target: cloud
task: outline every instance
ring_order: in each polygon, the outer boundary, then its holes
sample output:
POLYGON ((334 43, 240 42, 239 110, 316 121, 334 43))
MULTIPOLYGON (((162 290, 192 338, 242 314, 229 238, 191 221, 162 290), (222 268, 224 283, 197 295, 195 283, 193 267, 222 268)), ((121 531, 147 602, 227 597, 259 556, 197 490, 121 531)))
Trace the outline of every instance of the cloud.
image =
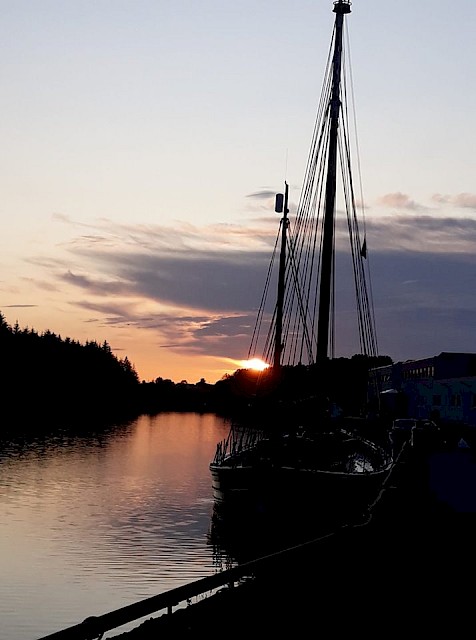
POLYGON ((377 200, 379 204, 385 207, 402 209, 413 210, 417 210, 423 208, 421 205, 419 205, 414 201, 410 199, 410 197, 405 194, 398 192, 384 195, 377 200))
MULTIPOLYGON (((201 228, 191 224, 180 224, 169 228, 158 225, 120 225, 103 219, 85 235, 79 233, 62 245, 63 254, 54 259, 37 256, 31 258, 43 283, 48 281, 62 287, 71 307, 89 312, 90 322, 102 327, 132 328, 149 332, 155 349, 167 348, 181 354, 203 354, 240 359, 248 350, 278 228, 277 219, 272 217, 273 222, 259 218, 253 219, 247 229, 236 225, 213 225, 201 228)), ((457 346, 473 351, 476 347, 472 319, 476 310, 473 292, 476 273, 473 256, 476 239, 476 220, 468 218, 421 214, 408 196, 400 195, 392 200, 407 206, 408 213, 372 218, 365 224, 373 293, 382 352, 401 359, 428 355, 457 346)), ((348 278, 344 286, 336 279, 336 293, 344 296, 338 323, 344 325, 353 306, 353 286, 348 278)), ((347 222, 339 217, 336 223, 337 264, 341 256, 348 253, 347 222)), ((351 355, 358 350, 343 328, 347 342, 342 355, 351 355)), ((341 275, 342 269, 337 265, 337 276, 341 275)), ((272 280, 271 291, 276 291, 272 280)))
POLYGON ((474 318, 476 314, 476 299, 473 294, 473 284, 476 280, 476 266, 471 256, 460 254, 403 253, 397 252, 378 252, 372 256, 372 285, 381 353, 386 353, 397 359, 425 357, 448 351, 476 352, 476 335, 474 327, 474 318))
POLYGON ((110 254, 92 256, 94 264, 101 266, 101 271, 116 272, 117 281, 88 276, 77 276, 68 271, 63 278, 88 297, 73 303, 77 306, 98 313, 106 325, 131 326, 156 332, 158 343, 175 344, 174 350, 181 353, 197 353, 240 358, 247 350, 264 284, 269 255, 245 254, 239 261, 234 252, 209 255, 203 252, 178 252, 174 255, 155 256, 110 254), (102 299, 91 301, 90 296, 102 299))
POLYGON ((109 295, 127 295, 130 293, 130 289, 127 283, 123 283, 118 280, 114 281, 101 280, 88 276, 75 274, 69 270, 58 277, 66 283, 85 290, 94 295, 100 295, 104 294, 109 295))
POLYGON ((157 309, 156 313, 148 316, 143 314, 140 304, 123 303, 111 301, 103 302, 83 299, 74 301, 75 306, 97 314, 99 319, 90 319, 98 326, 119 328, 124 327, 150 331, 156 335, 155 348, 162 349, 171 349, 180 354, 207 355, 214 355, 222 357, 240 358, 248 351, 250 335, 255 323, 256 314, 216 315, 187 313, 173 310, 167 311, 157 309))
POLYGON ((276 191, 268 189, 263 189, 263 190, 251 193, 246 196, 248 198, 259 200, 265 200, 274 199, 276 194, 276 191))
POLYGON ((476 211, 476 194, 465 193, 461 193, 454 196, 438 194, 434 194, 431 199, 434 202, 438 204, 449 205, 447 204, 453 205, 459 208, 466 209, 470 209, 476 211))
POLYGON ((2 305, 6 308, 34 308, 38 306, 39 305, 31 304, 8 304, 6 305, 2 305))
POLYGON ((244 253, 239 257, 233 252, 210 253, 197 251, 180 252, 153 255, 137 253, 108 252, 104 254, 91 250, 88 255, 90 260, 89 273, 79 273, 69 270, 56 277, 92 295, 124 296, 143 298, 158 303, 218 312, 250 309, 251 300, 258 300, 263 287, 269 256, 257 253, 244 253))
MULTIPOLYGON (((476 240, 476 219, 471 218, 447 217, 424 215, 400 215, 379 218, 375 217, 368 220, 366 225, 368 246, 379 251, 387 249, 393 250, 421 252, 429 255, 473 253, 476 240)), ((345 228, 342 223, 339 228, 340 239, 344 236, 345 228)))

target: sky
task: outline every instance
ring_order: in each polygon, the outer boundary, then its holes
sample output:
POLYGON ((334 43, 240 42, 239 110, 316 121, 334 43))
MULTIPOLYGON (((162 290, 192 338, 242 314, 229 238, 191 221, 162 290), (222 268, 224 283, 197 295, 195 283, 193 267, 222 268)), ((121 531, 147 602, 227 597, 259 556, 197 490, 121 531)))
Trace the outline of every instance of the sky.
MULTIPOLYGON (((107 341, 118 358, 129 357, 141 380, 215 381, 239 368, 247 353, 279 219, 274 210, 274 194, 289 182, 291 217, 299 198, 334 21, 330 0, 65 0, 0 0, 1 153, 0 158, 0 310, 7 322, 80 340, 107 341)), ((475 121, 476 3, 472 0, 401 0, 394 2, 355 0, 347 17, 370 272, 380 353, 396 361, 433 356, 443 351, 476 352, 476 224, 475 121)), ((336 355, 348 356, 358 351, 357 345, 342 344, 336 355)))

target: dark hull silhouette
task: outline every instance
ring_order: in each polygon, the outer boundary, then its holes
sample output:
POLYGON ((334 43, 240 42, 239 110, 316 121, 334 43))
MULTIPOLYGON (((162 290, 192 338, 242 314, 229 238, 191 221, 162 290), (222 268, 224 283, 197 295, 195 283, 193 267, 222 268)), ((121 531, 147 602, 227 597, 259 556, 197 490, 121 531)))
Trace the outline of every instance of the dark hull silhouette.
POLYGON ((363 438, 345 431, 336 430, 325 433, 310 434, 301 430, 287 435, 266 436, 257 432, 234 430, 232 438, 218 445, 215 460, 210 464, 214 501, 222 509, 247 508, 249 512, 270 514, 284 512, 289 516, 297 516, 309 510, 313 518, 339 523, 359 517, 376 497, 392 465, 392 458, 387 450, 363 438))

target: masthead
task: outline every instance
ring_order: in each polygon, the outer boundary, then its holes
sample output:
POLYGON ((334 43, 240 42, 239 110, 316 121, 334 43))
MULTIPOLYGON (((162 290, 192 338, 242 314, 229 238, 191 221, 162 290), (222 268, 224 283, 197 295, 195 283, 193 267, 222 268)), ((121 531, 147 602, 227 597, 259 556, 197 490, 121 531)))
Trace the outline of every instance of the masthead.
POLYGON ((341 14, 346 14, 351 12, 351 11, 350 7, 352 3, 348 0, 336 0, 338 1, 334 2, 334 7, 333 12, 341 14))

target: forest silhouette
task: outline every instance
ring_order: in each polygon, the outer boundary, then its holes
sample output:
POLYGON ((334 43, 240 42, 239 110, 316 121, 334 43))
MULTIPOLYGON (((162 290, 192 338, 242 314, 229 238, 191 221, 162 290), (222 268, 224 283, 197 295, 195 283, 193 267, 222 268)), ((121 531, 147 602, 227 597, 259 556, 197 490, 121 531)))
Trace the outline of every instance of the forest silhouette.
POLYGON ((367 395, 367 375, 369 368, 392 363, 388 356, 372 358, 359 355, 329 361, 325 369, 316 365, 282 366, 279 372, 268 369, 262 373, 242 368, 212 384, 202 379, 192 384, 184 380, 177 383, 161 377, 149 382, 141 381, 129 357, 117 358, 106 340, 101 344, 91 339, 83 343, 68 337, 64 339, 50 330, 40 333, 30 328, 21 328, 18 323, 10 327, 0 311, 0 352, 1 356, 0 379, 2 432, 24 429, 39 430, 80 425, 86 427, 131 419, 145 413, 153 414, 163 411, 211 411, 228 417, 248 415, 252 409, 254 416, 283 417, 285 408, 296 417, 297 407, 305 407, 305 401, 318 395, 337 404, 347 415, 358 415, 364 411, 367 395))

